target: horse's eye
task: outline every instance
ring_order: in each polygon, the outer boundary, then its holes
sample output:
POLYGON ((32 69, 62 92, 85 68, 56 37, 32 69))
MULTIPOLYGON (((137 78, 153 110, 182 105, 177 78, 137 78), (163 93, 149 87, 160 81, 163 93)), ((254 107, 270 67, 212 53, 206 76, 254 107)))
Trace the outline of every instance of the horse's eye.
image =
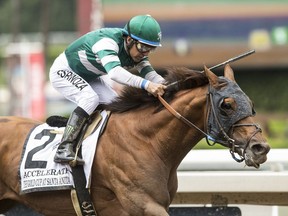
POLYGON ((232 107, 231 103, 227 102, 224 101, 221 105, 221 108, 224 109, 231 109, 232 107))
POLYGON ((220 107, 220 113, 223 115, 227 116, 232 114, 235 109, 235 103, 234 99, 230 98, 224 98, 220 104, 219 109, 220 107))

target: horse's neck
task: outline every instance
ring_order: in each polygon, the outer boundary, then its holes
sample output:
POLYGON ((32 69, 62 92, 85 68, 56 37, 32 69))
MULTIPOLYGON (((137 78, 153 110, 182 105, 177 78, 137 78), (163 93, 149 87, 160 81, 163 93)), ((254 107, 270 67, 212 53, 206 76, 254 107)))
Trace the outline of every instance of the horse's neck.
MULTIPOLYGON (((152 137, 151 142, 153 146, 158 153, 162 160, 173 165, 179 166, 178 165, 189 151, 203 138, 203 134, 193 127, 190 127, 170 113, 167 109, 163 109, 160 113, 154 114, 152 118, 146 120, 146 124, 147 124, 145 133, 147 133, 148 137, 152 137)), ((204 130, 205 114, 206 94, 201 91, 188 91, 186 92, 181 92, 174 101, 171 102, 171 106, 179 113, 201 129, 204 130)))

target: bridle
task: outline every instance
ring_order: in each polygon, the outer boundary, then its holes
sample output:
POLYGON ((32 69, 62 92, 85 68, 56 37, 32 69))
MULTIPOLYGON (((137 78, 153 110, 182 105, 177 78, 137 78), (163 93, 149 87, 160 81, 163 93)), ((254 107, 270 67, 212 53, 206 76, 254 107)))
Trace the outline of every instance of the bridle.
MULTIPOLYGON (((247 141, 242 151, 242 154, 239 154, 236 150, 236 149, 241 147, 236 144, 235 145, 235 140, 231 138, 228 134, 228 131, 225 131, 217 114, 216 113, 216 109, 213 102, 213 95, 210 90, 210 85, 209 88, 207 95, 207 102, 206 123, 205 125, 209 124, 208 123, 208 119, 210 111, 220 131, 217 133, 223 135, 223 138, 219 138, 219 134, 217 137, 213 137, 208 133, 210 132, 205 132, 179 113, 164 100, 162 96, 158 96, 158 98, 165 108, 178 119, 190 127, 197 129, 200 132, 205 136, 206 141, 208 145, 212 146, 218 143, 228 148, 229 148, 231 154, 233 159, 237 162, 241 162, 245 160, 245 154, 247 147, 248 147, 251 140, 258 132, 262 132, 262 131, 259 125, 254 123, 248 124, 239 124, 233 123, 230 128, 231 130, 230 134, 233 134, 234 128, 238 127, 249 126, 254 126, 257 128, 256 129, 247 141), (235 154, 236 152, 239 156, 237 158, 235 154), (209 142, 212 141, 213 143, 209 142)), ((207 128, 206 126, 206 130, 208 131, 207 128)))
POLYGON ((212 112, 212 115, 217 125, 220 130, 219 134, 223 134, 223 139, 219 139, 218 137, 212 137, 206 133, 208 136, 205 137, 208 145, 212 146, 218 143, 230 149, 230 153, 231 153, 233 159, 239 163, 245 160, 245 154, 247 147, 248 147, 251 140, 258 132, 262 132, 262 130, 259 125, 254 123, 246 124, 237 124, 235 123, 231 125, 230 135, 231 134, 233 134, 234 128, 238 127, 249 126, 255 126, 256 129, 249 138, 244 146, 243 151, 241 155, 235 151, 237 150, 235 149, 241 147, 236 144, 235 145, 235 140, 231 138, 225 130, 220 122, 219 117, 216 113, 215 104, 214 106, 213 99, 213 94, 209 91, 207 94, 207 105, 209 102, 210 106, 207 110, 207 116, 206 118, 208 122, 208 118, 209 112, 212 112), (237 158, 235 155, 236 152, 240 158, 237 158), (210 141, 214 141, 211 144, 210 141))

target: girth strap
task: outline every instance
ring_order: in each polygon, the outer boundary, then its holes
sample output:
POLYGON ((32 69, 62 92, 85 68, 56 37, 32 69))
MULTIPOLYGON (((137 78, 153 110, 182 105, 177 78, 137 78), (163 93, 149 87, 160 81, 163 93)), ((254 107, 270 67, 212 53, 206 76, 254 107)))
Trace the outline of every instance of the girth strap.
MULTIPOLYGON (((83 165, 78 165, 71 163, 73 164, 70 164, 72 170, 72 174, 74 182, 75 189, 71 189, 71 197, 75 211, 77 215, 78 216, 97 216, 96 210, 95 209, 91 198, 89 189, 85 187, 87 183, 83 165)), ((90 121, 83 129, 77 141, 78 142, 76 152, 76 156, 74 157, 80 156, 82 159, 82 142, 86 137, 85 135, 87 131, 91 130, 93 131, 97 126, 101 120, 102 118, 100 112, 96 111, 95 113, 91 115, 88 121, 90 121), (90 124, 90 127, 92 123, 92 128, 88 129, 90 124)))
MULTIPOLYGON (((74 166, 76 167, 72 167, 72 174, 74 182, 75 188, 76 189, 72 189, 71 194, 72 199, 74 208, 78 216, 97 216, 97 214, 93 205, 90 194, 89 189, 86 188, 86 179, 84 171, 83 166, 74 166)), ((80 154, 78 155, 81 155, 81 151, 80 154)))
MULTIPOLYGON (((71 196, 74 208, 78 216, 97 216, 96 210, 95 209, 91 198, 89 189, 87 188, 86 187, 86 183, 87 183, 83 165, 77 165, 75 166, 71 166, 75 189, 71 189, 71 196)), ((77 152, 77 156, 78 154, 82 159, 82 148, 78 148, 77 152)), ((81 133, 85 133, 85 131, 83 132, 81 133)), ((82 140, 79 141, 82 142, 82 140)))

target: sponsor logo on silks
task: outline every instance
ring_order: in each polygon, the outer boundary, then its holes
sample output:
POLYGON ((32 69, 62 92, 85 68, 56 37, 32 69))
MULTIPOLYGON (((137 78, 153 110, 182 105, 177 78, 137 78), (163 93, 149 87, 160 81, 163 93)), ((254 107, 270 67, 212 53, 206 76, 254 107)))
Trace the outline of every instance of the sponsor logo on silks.
POLYGON ((70 71, 66 70, 60 70, 56 72, 61 78, 65 79, 75 86, 76 87, 81 91, 82 90, 87 86, 88 86, 87 82, 82 78, 76 74, 70 71))
POLYGON ((65 129, 67 131, 64 131, 68 134, 70 134, 74 132, 74 127, 70 125, 67 125, 65 129))

